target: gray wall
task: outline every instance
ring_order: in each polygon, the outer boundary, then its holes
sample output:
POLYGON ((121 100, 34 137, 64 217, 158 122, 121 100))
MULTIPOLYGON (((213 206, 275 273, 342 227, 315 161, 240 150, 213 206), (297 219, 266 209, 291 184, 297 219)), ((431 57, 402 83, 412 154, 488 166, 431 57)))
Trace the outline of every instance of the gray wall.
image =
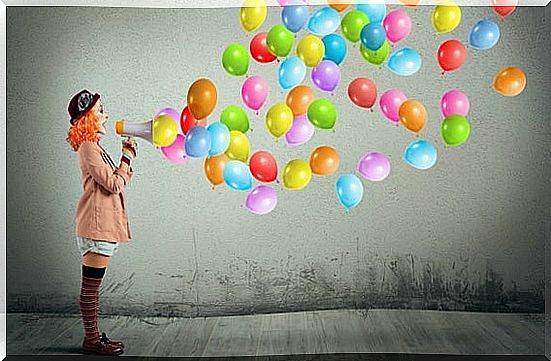
MULTIPOLYGON (((440 43, 450 37, 466 41, 471 26, 482 17, 497 19, 490 8, 464 8, 461 26, 452 33, 435 37, 430 22, 431 6, 409 11, 415 28, 403 45, 417 47, 425 62, 418 74, 406 79, 365 63, 354 46, 341 68, 344 77, 336 94, 330 97, 340 111, 335 133, 319 131, 308 145, 294 148, 273 141, 265 129, 263 116, 269 105, 285 98, 276 81, 277 66, 252 63, 249 74, 260 74, 270 82, 270 100, 259 117, 249 113, 254 131, 249 136, 254 150, 267 149, 274 153, 281 168, 290 158, 307 158, 316 145, 335 145, 342 158, 338 174, 327 178, 315 177, 307 188, 298 192, 279 189, 279 205, 271 214, 262 217, 249 214, 242 206, 245 195, 221 186, 213 192, 204 175, 201 159, 182 167, 172 166, 150 145, 140 140, 140 154, 134 165, 137 172, 127 192, 133 240, 121 246, 104 279, 102 306, 103 313, 146 315, 213 315, 349 307, 380 307, 544 312, 544 227, 549 224, 551 139, 548 102, 549 66, 548 8, 520 8, 503 23, 501 41, 492 51, 470 51, 467 64, 459 71, 441 76, 435 54, 440 43), (354 107, 346 97, 346 85, 358 75, 373 78, 381 92, 396 87, 425 103, 430 119, 421 136, 435 142, 440 156, 436 167, 425 172, 412 169, 401 160, 402 151, 416 136, 385 121, 378 108, 374 113, 354 107), (365 198, 359 207, 346 213, 335 197, 334 184, 339 173, 354 172, 358 158, 371 149, 388 153, 393 166, 391 176, 381 184, 364 181, 365 198), (460 88, 470 96, 472 133, 468 142, 461 147, 446 149, 440 139, 440 94, 451 88, 460 88), (514 65, 523 68, 529 81, 523 95, 505 99, 488 87, 499 68, 514 65)), ((222 49, 231 42, 250 42, 238 24, 238 9, 7 8, 7 203, 8 311, 78 312, 77 299, 80 277, 79 255, 74 240, 74 211, 81 189, 77 158, 64 141, 68 127, 67 102, 72 94, 84 87, 101 93, 111 120, 103 144, 117 158, 120 144, 114 132, 115 118, 143 121, 165 105, 183 109, 188 86, 199 77, 209 76, 219 88, 219 103, 210 120, 216 120, 225 106, 240 103, 239 89, 243 79, 227 76, 220 64, 222 49)), ((262 31, 279 22, 279 9, 272 7, 262 31)))

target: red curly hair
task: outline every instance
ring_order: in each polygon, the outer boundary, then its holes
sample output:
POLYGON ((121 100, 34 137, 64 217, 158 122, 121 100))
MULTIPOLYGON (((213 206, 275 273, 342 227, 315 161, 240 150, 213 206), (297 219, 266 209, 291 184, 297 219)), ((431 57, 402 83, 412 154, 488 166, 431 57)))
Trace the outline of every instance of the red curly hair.
POLYGON ((100 125, 97 118, 92 110, 88 111, 75 122, 75 124, 70 127, 68 131, 68 135, 66 139, 69 144, 70 144, 74 151, 78 151, 81 144, 85 141, 97 142, 99 138, 98 137, 97 133, 100 128, 100 125))

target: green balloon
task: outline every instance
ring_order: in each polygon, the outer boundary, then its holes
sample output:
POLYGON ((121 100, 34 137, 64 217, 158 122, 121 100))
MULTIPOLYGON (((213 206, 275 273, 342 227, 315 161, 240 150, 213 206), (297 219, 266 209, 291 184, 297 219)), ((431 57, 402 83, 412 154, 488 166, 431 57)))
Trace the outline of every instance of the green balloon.
POLYGON ((310 122, 315 126, 322 129, 332 129, 336 122, 337 116, 337 112, 335 107, 329 100, 323 99, 317 99, 310 104, 307 111, 307 116, 310 122))
POLYGON ((369 19, 367 15, 363 12, 358 10, 354 10, 347 13, 343 18, 341 22, 341 29, 343 34, 349 41, 354 42, 358 42, 360 39, 360 34, 363 27, 369 23, 369 19))
POLYGON ((384 43, 380 49, 373 51, 367 48, 362 44, 360 47, 360 51, 364 59, 370 63, 376 65, 381 65, 386 60, 388 56, 390 51, 390 47, 388 42, 386 39, 384 43))
POLYGON ((294 34, 290 31, 283 25, 279 24, 271 28, 267 35, 266 42, 269 51, 274 55, 280 57, 284 57, 288 55, 292 49, 294 42, 294 34))
POLYGON ((458 115, 450 115, 444 119, 441 130, 443 139, 447 145, 456 146, 463 144, 468 138, 470 133, 470 125, 468 120, 464 116, 458 115))
POLYGON ((243 75, 248 71, 249 65, 249 58, 247 49, 243 45, 238 43, 234 43, 229 45, 225 50, 222 57, 222 63, 225 70, 230 74, 235 76, 239 76, 243 75))
POLYGON ((249 119, 244 109, 239 106, 232 105, 225 108, 222 113, 220 121, 228 127, 230 131, 234 130, 238 131, 242 133, 246 133, 249 129, 249 119))

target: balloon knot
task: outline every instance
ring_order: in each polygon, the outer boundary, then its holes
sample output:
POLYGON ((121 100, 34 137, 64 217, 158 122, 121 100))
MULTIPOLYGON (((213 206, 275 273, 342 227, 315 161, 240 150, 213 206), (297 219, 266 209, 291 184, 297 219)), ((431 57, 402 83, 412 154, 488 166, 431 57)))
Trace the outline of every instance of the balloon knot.
POLYGON ((442 77, 443 76, 445 75, 445 71, 443 70, 441 73, 442 77))
POLYGON ((374 112, 374 111, 372 107, 370 109, 371 114, 372 113, 374 112))
POLYGON ((276 183, 279 184, 280 184, 280 182, 277 178, 276 180, 276 183))
POLYGON ((211 189, 213 192, 215 190, 215 186, 212 186, 211 189))
POLYGON ((259 112, 257 110, 256 113, 257 117, 259 114, 259 112))

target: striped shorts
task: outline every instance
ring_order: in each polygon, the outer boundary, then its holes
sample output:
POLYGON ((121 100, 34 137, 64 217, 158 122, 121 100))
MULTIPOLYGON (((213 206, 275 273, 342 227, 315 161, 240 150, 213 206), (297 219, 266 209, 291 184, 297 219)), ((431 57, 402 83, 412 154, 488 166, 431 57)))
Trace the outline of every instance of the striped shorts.
POLYGON ((111 257, 117 252, 118 248, 118 243, 99 240, 95 240, 84 237, 76 236, 77 244, 78 249, 82 256, 89 252, 91 252, 111 257))

